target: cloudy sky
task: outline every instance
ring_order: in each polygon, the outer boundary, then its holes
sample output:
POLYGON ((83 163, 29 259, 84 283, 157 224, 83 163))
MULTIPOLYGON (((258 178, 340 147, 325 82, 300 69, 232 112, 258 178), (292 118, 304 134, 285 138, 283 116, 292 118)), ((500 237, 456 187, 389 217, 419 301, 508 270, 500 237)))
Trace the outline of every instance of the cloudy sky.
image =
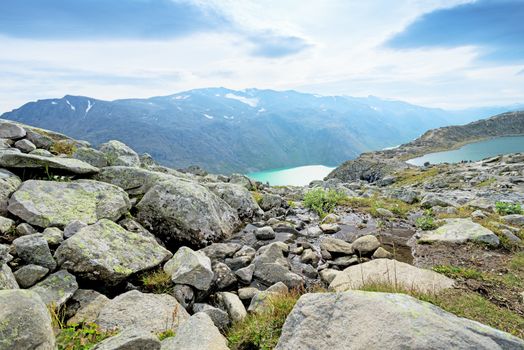
POLYGON ((0 8, 0 112, 15 108, 28 101, 72 94, 107 99, 164 95, 195 88, 221 86, 236 89, 248 88, 295 89, 306 92, 360 96, 372 95, 403 100, 421 105, 454 108, 487 105, 504 105, 524 101, 524 0, 179 0, 1 0, 0 8))

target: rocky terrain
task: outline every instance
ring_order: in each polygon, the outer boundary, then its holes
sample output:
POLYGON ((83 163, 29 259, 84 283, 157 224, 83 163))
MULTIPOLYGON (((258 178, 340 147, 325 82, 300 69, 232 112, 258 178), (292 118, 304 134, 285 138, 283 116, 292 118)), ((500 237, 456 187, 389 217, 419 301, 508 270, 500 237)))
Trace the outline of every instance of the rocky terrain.
POLYGON ((510 154, 473 163, 391 169, 387 177, 316 181, 305 187, 270 187, 236 174, 228 176, 209 174, 195 167, 184 173, 157 164, 148 154, 140 155, 120 141, 110 141, 97 148, 58 133, 0 119, 0 328, 0 349, 214 349, 524 349, 524 217, 521 206, 524 201, 524 154, 510 154))

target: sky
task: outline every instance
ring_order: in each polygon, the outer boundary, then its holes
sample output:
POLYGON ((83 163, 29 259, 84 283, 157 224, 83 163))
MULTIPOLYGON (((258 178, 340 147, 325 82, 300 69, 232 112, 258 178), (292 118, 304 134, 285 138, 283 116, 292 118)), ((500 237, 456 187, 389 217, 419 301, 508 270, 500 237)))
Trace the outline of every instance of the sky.
POLYGON ((67 94, 88 96, 105 100, 173 94, 180 91, 207 87, 289 89, 326 95, 376 96, 407 101, 415 104, 452 109, 493 105, 524 103, 524 0, 186 0, 1 0, 0 8, 0 112, 8 111, 32 100, 61 97, 67 94))

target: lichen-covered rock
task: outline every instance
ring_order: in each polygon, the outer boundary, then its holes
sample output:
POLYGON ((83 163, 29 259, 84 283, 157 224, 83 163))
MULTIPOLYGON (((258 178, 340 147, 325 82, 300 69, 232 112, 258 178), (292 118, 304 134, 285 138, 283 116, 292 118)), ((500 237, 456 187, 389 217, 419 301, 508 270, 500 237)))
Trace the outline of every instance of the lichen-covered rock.
POLYGON ((177 301, 174 297, 166 294, 152 294, 142 293, 138 291, 129 291, 116 297, 108 302, 102 309, 99 314, 96 323, 104 330, 111 330, 117 328, 122 331, 131 328, 135 328, 154 333, 158 333, 170 330, 177 332, 178 327, 188 319, 189 315, 186 311, 177 301))
POLYGON ((28 288, 32 286, 46 276, 50 269, 37 265, 31 265, 26 265, 22 267, 13 273, 15 277, 17 282, 21 288, 28 288))
POLYGON ((110 299, 104 295, 93 290, 82 289, 78 289, 68 301, 66 311, 68 316, 72 316, 67 321, 67 325, 78 324, 82 322, 95 322, 101 310, 110 299))
POLYGON ((509 350, 524 349, 524 341, 511 335, 471 320, 458 317, 426 302, 420 301, 408 295, 398 294, 352 291, 341 293, 322 293, 306 294, 301 297, 286 320, 276 350, 317 349, 349 350, 354 349, 455 349, 459 350, 472 349, 505 349, 509 350))
POLYGON ((18 238, 13 241, 13 245, 18 256, 28 264, 35 264, 46 268, 53 271, 56 267, 56 263, 52 255, 47 242, 41 234, 37 233, 36 234, 26 235, 18 238))
POLYGON ((444 225, 432 231, 427 231, 421 235, 418 241, 420 243, 442 242, 455 243, 462 243, 469 241, 485 243, 492 246, 498 246, 500 243, 498 236, 488 229, 468 219, 447 219, 444 225))
POLYGON ((87 163, 77 159, 61 157, 55 157, 41 156, 32 154, 18 153, 10 151, 4 151, 0 150, 0 167, 18 169, 22 168, 29 169, 39 169, 43 171, 57 172, 81 175, 87 175, 96 173, 100 170, 87 163))
POLYGON ((12 220, 11 219, 0 216, 0 235, 4 235, 14 230, 15 226, 15 222, 12 220))
POLYGON ((181 349, 188 350, 228 350, 227 342, 226 338, 222 335, 209 316, 203 312, 199 312, 190 317, 185 323, 181 325, 176 333, 175 337, 168 338, 162 341, 162 350, 177 350, 181 349))
POLYGON ((83 161, 95 167, 100 168, 108 166, 108 162, 104 153, 89 147, 77 147, 73 153, 72 157, 79 160, 83 161))
POLYGON ((63 227, 75 220, 79 220, 87 224, 92 224, 102 218, 116 220, 128 211, 131 207, 128 196, 123 190, 110 184, 89 180, 81 180, 70 182, 59 182, 35 180, 30 180, 23 183, 21 187, 14 193, 9 201, 8 211, 29 223, 41 227, 57 226, 63 227))
POLYGON ((249 219, 255 216, 263 215, 263 212, 249 191, 244 187, 240 185, 229 183, 211 183, 206 185, 210 190, 236 210, 240 219, 249 219))
POLYGON ((138 167, 140 166, 140 162, 139 155, 133 150, 122 142, 116 140, 112 140, 108 142, 101 145, 99 149, 105 155, 109 165, 116 165, 138 167))
POLYGON ((164 266, 164 271, 171 276, 172 281, 177 284, 186 284, 205 291, 209 289, 214 276, 211 265, 211 260, 201 252, 193 250, 187 247, 181 247, 174 255, 164 266))
POLYGON ((20 349, 43 350, 55 350, 55 337, 53 331, 51 318, 46 306, 41 299, 36 293, 26 290, 0 290, 0 350, 16 350, 20 349))
POLYGON ((141 329, 129 329, 125 331, 104 340, 96 345, 92 350, 160 350, 161 344, 157 336, 141 329))
POLYGON ((11 289, 18 289, 19 287, 15 277, 10 268, 7 264, 4 264, 0 263, 0 290, 11 289))
POLYGON ((96 180, 113 184, 123 189, 133 195, 143 195, 153 186, 160 181, 175 180, 178 178, 172 175, 140 168, 127 166, 110 166, 101 169, 99 173, 95 177, 96 180))
POLYGON ((49 246, 57 247, 61 242, 62 243, 64 239, 64 235, 63 231, 58 228, 54 227, 48 227, 42 232, 42 236, 47 242, 49 246))
POLYGON ((58 308, 65 304, 78 288, 78 284, 76 280, 75 276, 64 270, 59 271, 50 275, 45 279, 32 287, 30 289, 38 294, 46 305, 51 306, 58 307, 58 308))
POLYGON ((83 228, 70 238, 64 241, 56 251, 55 256, 59 265, 86 279, 99 281, 108 285, 117 284, 133 273, 149 269, 159 265, 171 256, 170 252, 158 244, 152 236, 126 230, 110 220, 103 219, 94 224, 83 228))
POLYGON ((5 215, 9 212, 7 211, 8 201, 12 193, 14 193, 19 186, 20 186, 22 182, 19 177, 10 172, 5 169, 0 169, 0 215, 5 215))
POLYGON ((231 257, 243 247, 237 243, 214 243, 210 245, 199 250, 207 256, 212 260, 223 260, 229 257, 231 257))
POLYGON ((357 265, 351 266, 336 275, 329 287, 331 290, 339 292, 351 289, 359 289, 363 284, 370 283, 381 283, 397 285, 409 289, 416 285, 417 290, 431 293, 435 293, 447 288, 451 288, 454 284, 453 280, 436 272, 416 267, 399 261, 387 259, 377 259, 357 265))
POLYGON ((151 229, 156 236, 160 237, 170 244, 188 244, 196 246, 204 246, 210 243, 229 237, 238 225, 238 218, 236 212, 226 203, 206 188, 195 182, 180 179, 176 180, 160 182, 150 189, 138 204, 138 219, 146 228, 151 229))

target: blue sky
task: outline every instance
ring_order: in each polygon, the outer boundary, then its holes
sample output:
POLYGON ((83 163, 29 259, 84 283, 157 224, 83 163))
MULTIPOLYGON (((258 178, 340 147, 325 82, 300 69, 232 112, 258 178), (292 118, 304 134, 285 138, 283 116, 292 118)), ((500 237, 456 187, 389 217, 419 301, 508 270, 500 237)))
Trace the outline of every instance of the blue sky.
POLYGON ((9 110, 31 100, 75 94, 107 99, 163 95, 194 88, 220 86, 240 89, 251 87, 279 89, 296 89, 306 92, 360 96, 374 95, 404 100, 424 105, 451 108, 524 102, 524 0, 518 0, 333 0, 206 0, 13 0, 0 3, 0 111, 9 110))

